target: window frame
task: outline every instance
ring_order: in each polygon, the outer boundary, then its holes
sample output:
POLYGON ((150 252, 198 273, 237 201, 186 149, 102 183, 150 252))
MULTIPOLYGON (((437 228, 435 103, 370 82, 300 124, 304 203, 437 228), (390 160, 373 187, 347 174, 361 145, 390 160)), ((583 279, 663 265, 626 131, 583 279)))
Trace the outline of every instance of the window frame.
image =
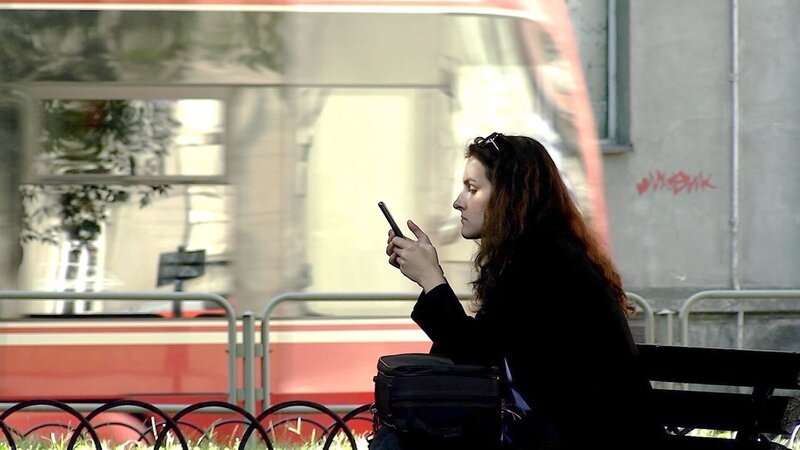
POLYGON ((630 0, 608 0, 607 17, 608 24, 607 29, 607 126, 605 136, 600 139, 600 146, 603 154, 613 154, 630 152, 634 150, 631 140, 630 133, 631 116, 630 111, 630 75, 629 68, 630 0))
POLYGON ((59 185, 75 185, 96 184, 128 186, 133 185, 179 184, 188 185, 214 185, 229 184, 229 173, 233 158, 230 133, 227 125, 231 123, 229 106, 232 93, 229 88, 211 85, 174 86, 164 85, 124 85, 108 83, 100 83, 88 85, 84 83, 59 83, 36 83, 15 86, 26 99, 23 115, 29 125, 24 134, 24 149, 22 161, 22 184, 59 185), (223 103, 223 133, 222 142, 224 157, 222 174, 214 175, 133 175, 93 174, 42 174, 35 171, 35 158, 41 151, 39 140, 41 133, 41 117, 39 113, 39 101, 50 99, 81 100, 179 100, 202 99, 217 100, 223 103))

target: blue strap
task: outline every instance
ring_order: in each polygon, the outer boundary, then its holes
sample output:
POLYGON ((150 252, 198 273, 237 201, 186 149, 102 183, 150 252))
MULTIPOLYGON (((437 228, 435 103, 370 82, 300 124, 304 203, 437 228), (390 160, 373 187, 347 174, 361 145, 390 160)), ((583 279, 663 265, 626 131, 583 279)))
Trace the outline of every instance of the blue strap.
POLYGON ((519 410, 526 412, 530 412, 532 409, 527 403, 515 387, 509 367, 506 359, 504 359, 504 366, 505 372, 511 392, 512 396, 512 400, 519 410))

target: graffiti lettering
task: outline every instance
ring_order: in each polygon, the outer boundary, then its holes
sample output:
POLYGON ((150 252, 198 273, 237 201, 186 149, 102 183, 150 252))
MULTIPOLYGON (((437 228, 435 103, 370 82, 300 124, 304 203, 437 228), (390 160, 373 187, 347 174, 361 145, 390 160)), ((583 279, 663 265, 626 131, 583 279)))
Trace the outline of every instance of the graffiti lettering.
POLYGON ((657 171, 649 173, 646 177, 642 178, 636 185, 637 192, 640 196, 648 192, 655 192, 664 190, 671 191, 673 195, 703 191, 707 189, 716 189, 715 185, 710 182, 711 175, 704 175, 702 171, 693 176, 688 174, 682 170, 674 173, 668 176, 663 171, 657 171))

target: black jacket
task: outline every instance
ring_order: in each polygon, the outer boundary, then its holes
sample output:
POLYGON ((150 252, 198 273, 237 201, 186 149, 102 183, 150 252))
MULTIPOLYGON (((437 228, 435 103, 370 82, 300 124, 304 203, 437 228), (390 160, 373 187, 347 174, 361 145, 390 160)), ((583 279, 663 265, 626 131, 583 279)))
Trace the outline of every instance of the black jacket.
POLYGON ((432 352, 443 354, 460 363, 485 364, 503 367, 503 357, 507 360, 515 387, 534 410, 534 416, 544 419, 547 437, 538 436, 538 425, 526 427, 531 436, 523 436, 529 442, 548 441, 563 449, 591 448, 642 449, 654 448, 662 432, 649 408, 651 387, 638 362, 638 354, 625 316, 604 280, 582 255, 538 247, 536 259, 511 267, 494 302, 481 308, 474 318, 466 314, 450 286, 444 284, 420 295, 411 316, 433 341, 432 352))

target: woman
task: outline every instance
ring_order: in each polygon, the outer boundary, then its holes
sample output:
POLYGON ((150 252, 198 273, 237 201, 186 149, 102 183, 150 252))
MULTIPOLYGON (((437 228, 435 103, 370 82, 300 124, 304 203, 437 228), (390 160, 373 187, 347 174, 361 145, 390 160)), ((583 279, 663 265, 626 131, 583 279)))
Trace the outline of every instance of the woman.
POLYGON ((467 148, 462 190, 452 206, 461 213, 461 235, 480 242, 474 262, 477 276, 473 283, 478 311, 474 318, 464 313, 439 264, 436 250, 425 233, 410 220, 407 224, 418 240, 396 237, 390 230, 387 250, 389 262, 423 289, 411 316, 433 341, 432 352, 444 354, 458 363, 483 364, 504 368, 510 389, 508 397, 526 417, 510 424, 506 433, 512 448, 527 449, 549 448, 568 449, 586 448, 653 449, 661 432, 647 405, 651 386, 639 367, 636 348, 626 318, 633 310, 624 293, 619 274, 596 241, 579 212, 545 147, 532 138, 494 133, 486 138, 478 138, 467 148))

